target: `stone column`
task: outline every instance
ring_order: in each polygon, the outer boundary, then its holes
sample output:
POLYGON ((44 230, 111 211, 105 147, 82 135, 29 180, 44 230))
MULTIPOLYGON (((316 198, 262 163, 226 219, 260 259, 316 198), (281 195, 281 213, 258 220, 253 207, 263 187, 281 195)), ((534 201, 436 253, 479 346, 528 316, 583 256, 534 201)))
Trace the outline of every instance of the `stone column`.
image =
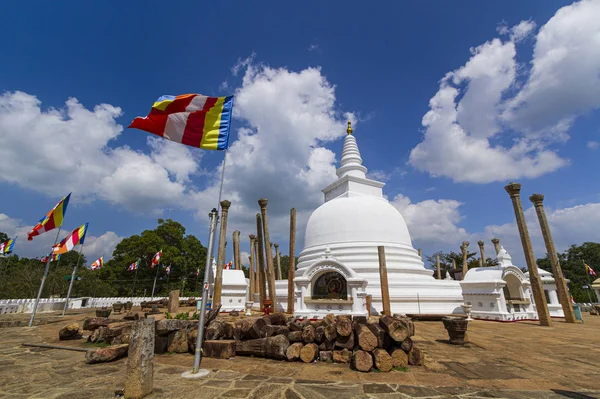
POLYGON ((295 256, 296 222, 296 211, 294 207, 290 211, 290 228, 289 251, 289 259, 288 282, 288 298, 287 313, 294 314, 294 295, 295 287, 294 289, 295 267, 295 256))
POLYGON ((534 204, 539 221, 547 252, 551 264, 557 290, 558 294, 558 298, 563 310, 565 317, 565 321, 568 323, 575 323, 576 321, 568 289, 565 281, 560 263, 558 259, 552 236, 543 205, 544 195, 540 194, 533 194, 529 199, 534 204))
POLYGON ((232 237, 234 249, 234 264, 235 270, 242 270, 241 262, 240 247, 240 231, 234 231, 233 233, 233 237, 232 237))
POLYGON ((499 244, 500 240, 497 238, 492 238, 491 241, 493 243, 495 250, 497 256, 500 250, 500 246, 499 244))
POLYGON ((422 250, 420 247, 418 250, 418 254, 422 262, 423 259, 422 250))
POLYGON ((438 253, 436 256, 436 263, 437 279, 440 280, 441 280, 441 274, 440 257, 438 253))
POLYGON ((484 241, 479 239, 478 244, 480 252, 480 265, 483 266, 481 267, 486 266, 486 260, 484 248, 484 241))
POLYGON ((266 298, 266 283, 265 266, 264 247, 263 232, 261 215, 258 213, 256 214, 257 232, 257 241, 258 265, 257 263, 258 271, 259 288, 260 300, 260 310, 262 311, 264 307, 264 301, 266 298))
POLYGON ((255 252, 254 250, 256 237, 253 233, 249 235, 250 243, 250 253, 249 260, 250 268, 249 266, 250 289, 250 301, 254 302, 254 293, 256 292, 255 267, 255 252))
POLYGON ((152 317, 147 319, 142 319, 133 323, 132 329, 130 337, 126 372, 125 375, 125 398, 136 399, 140 399, 152 393, 153 387, 153 379, 154 365, 153 361, 154 357, 155 337, 155 321, 152 317))
POLYGON ((467 262, 468 254, 468 250, 469 242, 465 241, 463 241, 461 248, 463 258, 462 273, 462 280, 464 280, 466 275, 468 271, 468 260, 467 262))
POLYGON ((382 315, 391 315, 389 291, 387 271, 386 263, 385 252, 384 246, 378 246, 379 271, 381 288, 382 298, 382 309, 383 307, 382 315))
POLYGON ((505 188, 506 192, 510 195, 514 210, 517 224, 529 273, 530 281, 537 312, 541 326, 551 326, 552 324, 541 282, 538 272, 535 258, 520 198, 521 183, 509 183, 505 188))
POLYGON ((268 286, 269 290, 269 297, 272 302, 272 308, 274 312, 277 312, 278 310, 275 286, 275 278, 273 256, 271 248, 272 242, 271 244, 268 225, 268 220, 266 208, 269 201, 265 198, 261 198, 258 202, 261 210, 262 222, 263 226, 263 236, 266 252, 268 286))
POLYGON ((231 204, 227 199, 220 202, 221 208, 221 221, 218 253, 213 298, 212 308, 214 308, 221 303, 222 285, 223 266, 225 258, 226 233, 228 210, 231 204))
POLYGON ((180 291, 178 290, 174 290, 169 293, 168 308, 168 312, 174 315, 178 312, 179 306, 179 297, 180 291))
POLYGON ((274 244, 275 248, 276 257, 277 275, 277 279, 279 280, 283 280, 282 276, 281 265, 280 255, 279 248, 279 244, 276 243, 274 244))

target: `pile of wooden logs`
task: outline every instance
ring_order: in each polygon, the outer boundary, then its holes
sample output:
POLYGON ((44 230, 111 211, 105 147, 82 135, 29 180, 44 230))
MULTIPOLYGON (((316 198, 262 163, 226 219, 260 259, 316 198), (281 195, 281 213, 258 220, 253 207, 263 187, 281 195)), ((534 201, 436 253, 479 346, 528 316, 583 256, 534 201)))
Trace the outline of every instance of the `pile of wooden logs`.
POLYGON ((315 321, 303 320, 289 321, 282 313, 276 313, 260 318, 244 318, 234 321, 213 320, 207 328, 205 346, 235 346, 235 354, 293 361, 302 361, 308 363, 318 360, 326 362, 350 363, 353 368, 359 371, 367 372, 375 368, 382 371, 390 371, 395 367, 400 368, 410 365, 422 365, 424 357, 422 353, 413 343, 411 338, 414 334, 414 325, 411 319, 404 317, 381 316, 380 318, 372 317, 356 317, 327 315, 324 319, 315 321), (228 340, 226 344, 217 340, 228 340))

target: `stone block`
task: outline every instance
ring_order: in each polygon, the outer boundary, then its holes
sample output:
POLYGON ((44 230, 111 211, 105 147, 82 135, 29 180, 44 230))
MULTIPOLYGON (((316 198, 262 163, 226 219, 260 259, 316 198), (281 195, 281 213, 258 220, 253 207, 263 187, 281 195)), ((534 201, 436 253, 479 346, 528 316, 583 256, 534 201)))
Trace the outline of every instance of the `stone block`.
POLYGON ((166 353, 169 345, 168 335, 162 335, 156 334, 154 338, 155 339, 155 343, 154 348, 155 354, 161 354, 166 353))
POLYGON ((152 393, 153 387, 154 361, 155 324, 153 319, 146 319, 135 322, 131 332, 130 343, 125 382, 125 397, 129 399, 140 399, 152 393))
POLYGON ((174 290, 169 293, 168 308, 168 312, 172 314, 176 314, 178 312, 179 308, 179 290, 174 290))
POLYGON ((94 350, 87 351, 85 357, 86 363, 91 364, 109 362, 125 356, 128 352, 129 344, 123 344, 121 345, 111 346, 94 350))
POLYGON ((187 333, 185 329, 181 329, 183 330, 178 330, 168 335, 168 346, 167 351, 170 353, 187 353, 189 348, 188 347, 187 333))
POLYGON ((229 359, 235 357, 236 340, 205 340, 203 343, 203 354, 205 357, 223 359, 229 359))
POLYGON ((82 338, 82 336, 79 324, 75 323, 67 325, 60 329, 59 334, 59 340, 74 340, 82 338))
POLYGON ((160 335, 164 335, 170 332, 197 326, 198 322, 199 321, 193 320, 169 319, 164 319, 156 321, 156 333, 160 335))

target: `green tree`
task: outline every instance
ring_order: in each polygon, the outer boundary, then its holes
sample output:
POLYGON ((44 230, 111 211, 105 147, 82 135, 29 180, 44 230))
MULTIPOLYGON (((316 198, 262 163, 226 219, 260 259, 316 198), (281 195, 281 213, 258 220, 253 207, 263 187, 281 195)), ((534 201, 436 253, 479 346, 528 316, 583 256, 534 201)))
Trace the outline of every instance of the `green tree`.
POLYGON ((0 231, 0 243, 7 241, 9 238, 7 234, 3 232, 0 231))

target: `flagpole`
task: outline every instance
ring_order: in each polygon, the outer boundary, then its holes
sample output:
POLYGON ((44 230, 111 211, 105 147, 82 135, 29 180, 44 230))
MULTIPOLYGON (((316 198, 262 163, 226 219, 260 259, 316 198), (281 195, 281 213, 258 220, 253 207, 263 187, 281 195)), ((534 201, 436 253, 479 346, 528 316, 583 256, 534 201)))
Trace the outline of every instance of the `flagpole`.
POLYGON ((588 289, 587 289, 589 301, 590 301, 590 304, 592 304, 591 293, 591 288, 590 275, 588 271, 588 267, 584 260, 582 260, 582 261, 584 265, 585 272, 587 276, 588 284, 588 289))
POLYGON ((139 263, 136 269, 135 268, 134 281, 132 293, 132 301, 135 294, 135 288, 137 279, 137 275, 139 268, 139 263))
MULTIPOLYGON (((29 327, 32 327, 39 303, 40 298, 43 290, 44 285, 48 272, 50 263, 52 256, 49 256, 47 261, 46 264, 38 293, 34 306, 30 320, 29 325, 29 327)), ((53 246, 57 243, 62 226, 62 224, 58 229, 57 236, 56 234, 55 242, 53 246)))
POLYGON ((78 260, 73 270, 66 299, 62 314, 62 316, 64 316, 68 307, 70 296, 74 282, 76 274, 77 269, 80 263, 83 248, 84 244, 82 243, 80 248, 78 260))
POLYGON ((156 264, 157 269, 154 280, 152 291, 151 299, 153 300, 154 298, 155 288, 157 279, 160 266, 160 265, 156 264))

